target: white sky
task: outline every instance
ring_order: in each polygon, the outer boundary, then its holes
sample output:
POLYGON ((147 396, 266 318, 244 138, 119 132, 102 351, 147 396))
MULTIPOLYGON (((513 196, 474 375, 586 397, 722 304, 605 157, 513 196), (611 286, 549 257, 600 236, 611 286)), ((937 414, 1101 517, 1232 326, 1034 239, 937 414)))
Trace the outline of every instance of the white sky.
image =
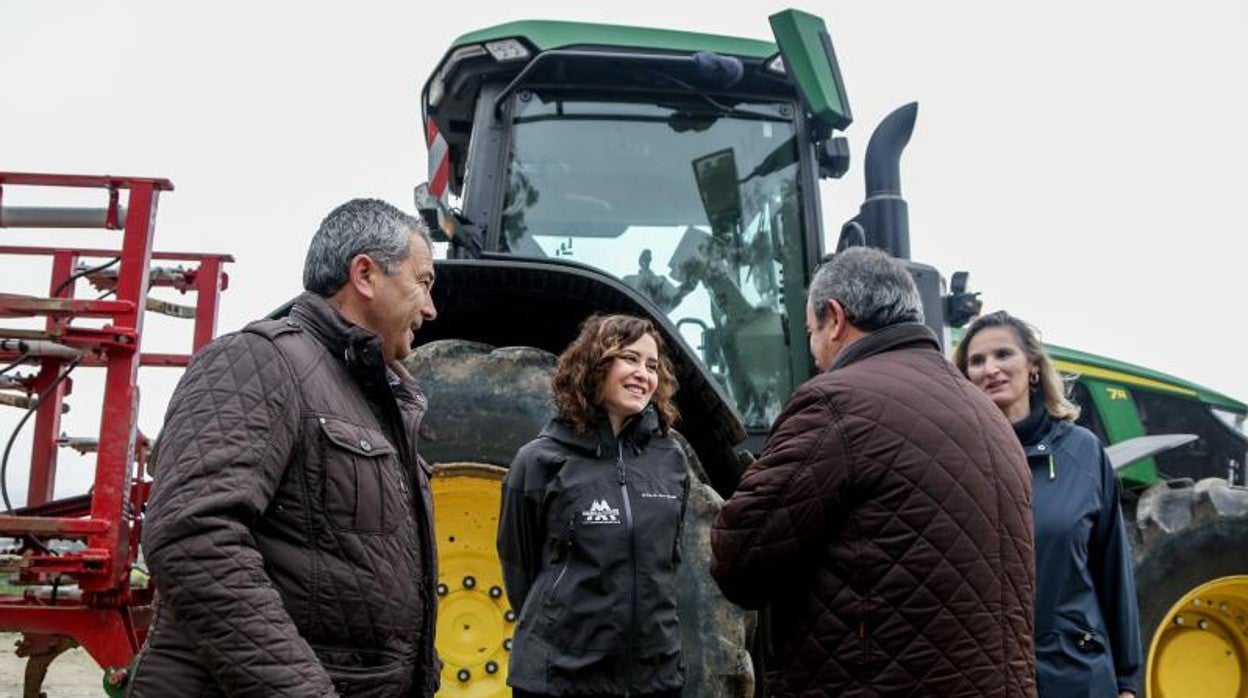
MULTIPOLYGON (((966 269, 989 309, 1006 308, 1040 326, 1049 341, 1149 366, 1248 400, 1248 375, 1243 370, 1244 220, 1241 203, 1248 191, 1248 2, 1235 0, 1010 3, 1008 2, 808 2, 800 7, 823 16, 831 30, 857 122, 848 131, 856 161, 847 178, 824 187, 824 228, 835 233, 862 201, 861 160, 870 130, 890 109, 912 100, 920 101, 919 123, 902 163, 903 188, 910 203, 913 257, 949 273, 966 269)), ((228 252, 236 255, 218 329, 233 330, 296 294, 306 242, 326 212, 349 197, 376 195, 411 210, 411 189, 427 172, 418 92, 452 39, 468 31, 524 17, 636 24, 769 39, 767 15, 784 6, 754 3, 592 2, 111 2, 0 1, 0 170, 169 177, 178 188, 161 199, 156 246, 167 250, 228 252)), ((174 371, 146 373, 142 427, 156 433, 174 371)), ((29 276, 37 294, 46 274, 0 260, 0 290, 12 291, 29 276)), ((15 499, 23 500, 27 451, 19 442, 9 463, 15 499)), ((64 242, 53 231, 27 235, 0 228, 0 244, 64 242)), ((82 472, 64 455, 60 496, 81 490, 82 472)), ((68 238, 69 242, 111 247, 119 239, 105 232, 68 238)), ((0 406, 0 449, 19 412, 0 406)), ((86 420, 91 379, 83 375, 76 386, 86 420)), ((17 188, 7 188, 6 203, 30 203, 17 188)), ((174 336, 163 322, 151 341, 174 336)))

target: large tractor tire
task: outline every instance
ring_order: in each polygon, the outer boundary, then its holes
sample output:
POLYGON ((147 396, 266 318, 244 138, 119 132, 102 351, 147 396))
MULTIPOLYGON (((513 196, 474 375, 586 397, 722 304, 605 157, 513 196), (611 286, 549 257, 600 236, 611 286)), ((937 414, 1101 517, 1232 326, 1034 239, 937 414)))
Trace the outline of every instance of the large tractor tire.
POLYGON ((683 694, 684 698, 750 698, 755 695, 755 680, 748 633, 755 616, 724 599, 709 571, 711 555, 710 536, 711 527, 723 504, 723 499, 708 485, 703 465, 685 440, 677 435, 687 455, 694 484, 690 490, 681 539, 682 564, 678 574, 678 607, 680 613, 686 684, 683 694))
POLYGON ((1136 553, 1136 576, 1141 616, 1141 638, 1146 653, 1145 693, 1150 698, 1248 698, 1248 488, 1228 485, 1225 480, 1210 478, 1196 482, 1180 480, 1154 485, 1141 496, 1136 512, 1139 536, 1136 553))
MULTIPOLYGON (((439 618, 436 643, 444 664, 440 695, 479 698, 511 695, 505 680, 516 615, 506 601, 495 543, 502 479, 506 466, 517 449, 536 435, 555 412, 548 388, 554 365, 553 354, 526 347, 498 348, 461 340, 441 340, 417 348, 405 364, 426 391, 430 407, 422 428, 421 455, 435 465, 432 484, 439 565, 439 618)), ((752 697, 753 675, 746 645, 744 612, 724 599, 709 574, 709 532, 723 500, 708 486, 701 460, 681 437, 696 484, 691 489, 681 540, 683 561, 677 582, 686 678, 685 696, 752 697)))

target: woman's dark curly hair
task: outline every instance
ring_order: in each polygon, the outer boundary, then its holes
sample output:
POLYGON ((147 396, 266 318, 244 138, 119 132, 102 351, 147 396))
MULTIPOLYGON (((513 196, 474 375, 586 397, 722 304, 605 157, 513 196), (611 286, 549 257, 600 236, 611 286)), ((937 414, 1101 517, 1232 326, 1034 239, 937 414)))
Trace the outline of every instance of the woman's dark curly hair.
POLYGON ((579 432, 585 433, 594 429, 601 418, 600 395, 602 383, 612 364, 624 349, 648 333, 655 341, 658 352, 658 375, 657 386, 651 400, 658 412, 661 429, 665 434, 680 416, 672 398, 678 387, 664 340, 649 320, 634 316, 618 314, 614 315, 593 315, 582 324, 579 335, 559 356, 552 381, 552 392, 557 410, 579 432))

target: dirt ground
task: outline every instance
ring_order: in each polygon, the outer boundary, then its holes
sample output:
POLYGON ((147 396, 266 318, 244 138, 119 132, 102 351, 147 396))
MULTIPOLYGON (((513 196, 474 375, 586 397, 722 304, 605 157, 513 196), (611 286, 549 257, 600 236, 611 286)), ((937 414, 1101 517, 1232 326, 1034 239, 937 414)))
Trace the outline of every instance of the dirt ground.
MULTIPOLYGON (((102 687, 103 672, 82 648, 74 648, 57 657, 50 666, 43 688, 48 698, 99 698, 106 695, 102 687)), ((9 633, 0 633, 0 698, 21 698, 26 659, 15 656, 14 647, 20 635, 9 633)))

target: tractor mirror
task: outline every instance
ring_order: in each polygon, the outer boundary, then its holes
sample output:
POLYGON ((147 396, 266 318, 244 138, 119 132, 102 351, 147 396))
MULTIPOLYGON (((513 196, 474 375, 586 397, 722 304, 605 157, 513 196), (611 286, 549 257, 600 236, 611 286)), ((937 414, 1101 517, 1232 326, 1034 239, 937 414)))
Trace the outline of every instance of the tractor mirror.
POLYGON ((693 159, 692 165, 698 189, 712 232, 717 234, 733 230, 739 225, 742 215, 742 205, 739 186, 739 180, 734 152, 730 147, 693 159))
POLYGON ((444 205, 429 192, 428 183, 421 183, 415 187, 414 194, 415 207, 421 218, 430 232, 432 238, 437 242, 450 242, 451 236, 442 224, 444 205))
POLYGON ((431 238, 437 242, 448 242, 463 255, 472 258, 479 258, 483 248, 483 237, 481 229, 470 221, 463 220, 448 208, 444 202, 432 195, 426 182, 414 188, 414 202, 416 208, 429 230, 431 238))

